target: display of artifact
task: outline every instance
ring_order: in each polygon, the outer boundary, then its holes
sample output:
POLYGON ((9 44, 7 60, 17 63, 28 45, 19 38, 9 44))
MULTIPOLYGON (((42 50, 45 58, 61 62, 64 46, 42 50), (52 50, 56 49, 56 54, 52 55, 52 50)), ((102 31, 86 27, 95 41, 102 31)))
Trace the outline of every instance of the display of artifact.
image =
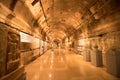
POLYGON ((8 27, 8 26, 4 24, 0 24, 0 80, 18 80, 18 79, 22 80, 20 79, 24 80, 25 78, 24 66, 21 65, 21 61, 20 54, 21 54, 20 47, 20 38, 19 31, 16 30, 8 27))
POLYGON ((91 52, 91 63, 96 66, 98 67, 103 65, 102 60, 102 51, 98 50, 98 46, 94 46, 92 51, 91 52))
POLYGON ((11 31, 8 31, 8 37, 7 41, 8 39, 7 44, 7 73, 9 73, 18 68, 20 64, 20 38, 19 34, 16 33, 11 31))

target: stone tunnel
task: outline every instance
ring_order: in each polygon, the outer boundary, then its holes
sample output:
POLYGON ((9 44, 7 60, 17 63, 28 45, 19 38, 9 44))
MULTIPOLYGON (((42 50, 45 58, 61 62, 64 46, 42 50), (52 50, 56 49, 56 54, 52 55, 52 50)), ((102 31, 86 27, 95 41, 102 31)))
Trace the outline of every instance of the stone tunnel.
POLYGON ((0 80, 120 80, 120 0, 0 0, 0 80))

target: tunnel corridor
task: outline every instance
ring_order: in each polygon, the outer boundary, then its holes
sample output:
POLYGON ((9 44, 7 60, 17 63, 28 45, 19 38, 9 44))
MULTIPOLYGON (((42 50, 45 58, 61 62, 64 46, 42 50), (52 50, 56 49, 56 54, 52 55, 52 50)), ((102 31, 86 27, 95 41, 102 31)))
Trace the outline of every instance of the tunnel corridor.
POLYGON ((0 80, 120 80, 120 0, 0 0, 0 80))
POLYGON ((50 50, 45 53, 45 54, 34 61, 26 66, 25 70, 27 74, 26 76, 26 80, 119 80, 119 78, 117 78, 109 74, 105 71, 104 67, 102 68, 96 67, 94 66, 89 62, 84 61, 82 56, 77 54, 72 51, 70 51, 62 49, 57 49, 53 50, 50 50))

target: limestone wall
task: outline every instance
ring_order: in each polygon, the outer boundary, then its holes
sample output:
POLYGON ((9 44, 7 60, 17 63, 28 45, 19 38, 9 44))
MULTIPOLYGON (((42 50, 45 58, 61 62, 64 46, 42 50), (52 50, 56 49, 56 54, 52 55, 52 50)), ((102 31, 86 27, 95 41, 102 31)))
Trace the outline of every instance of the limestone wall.
MULTIPOLYGON (((39 58, 40 52, 40 45, 39 43, 35 41, 30 42, 30 45, 21 45, 22 41, 21 43, 20 34, 20 30, 19 30, 15 28, 11 26, 13 25, 9 25, 2 23, 0 23, 0 78, 4 78, 2 77, 10 74, 9 73, 13 72, 20 69, 19 68, 23 63, 23 65, 28 63, 32 61, 32 60, 37 58, 38 56, 39 58), (22 48, 21 50, 21 46, 25 46, 22 48), (24 52, 20 52, 22 51, 24 50, 24 52)), ((32 36, 30 36, 34 38, 36 37, 32 36)), ((39 38, 37 38, 37 40, 38 42, 39 38)), ((19 73, 21 74, 24 72, 19 73)))
POLYGON ((20 36, 18 32, 15 32, 11 29, 8 30, 7 39, 7 73, 9 73, 18 68, 20 64, 20 36))
MULTIPOLYGON (((120 31, 116 32, 109 33, 103 36, 102 41, 102 49, 104 62, 103 62, 106 67, 106 53, 107 51, 112 49, 119 50, 120 50, 120 38, 119 34, 120 36, 120 31)), ((109 53, 108 52, 108 54, 109 54, 109 53)))
POLYGON ((103 50, 102 48, 103 52, 105 52, 109 49, 114 48, 120 50, 120 44, 119 46, 120 42, 120 31, 116 32, 112 32, 107 34, 103 36, 102 41, 103 50))
POLYGON ((91 49, 91 51, 94 46, 98 46, 98 48, 101 52, 102 50, 103 64, 105 67, 106 65, 106 52, 111 49, 120 50, 120 38, 119 34, 120 36, 120 31, 115 31, 117 32, 112 32, 104 34, 102 37, 96 37, 88 38, 87 40, 89 41, 89 45, 86 46, 90 48, 88 49, 91 49))
MULTIPOLYGON (((6 67, 5 69, 6 63, 6 58, 7 44, 7 34, 6 30, 8 30, 4 27, 2 28, 0 27, 0 77, 4 75, 5 75, 6 71, 6 67)), ((3 25, 0 24, 1 27, 3 25)))
POLYGON ((22 52, 21 55, 21 62, 24 66, 25 65, 31 62, 33 57, 33 52, 31 51, 25 51, 27 52, 22 52))
POLYGON ((5 75, 6 74, 7 74, 17 69, 20 65, 20 36, 18 32, 17 31, 7 27, 6 25, 2 24, 0 24, 0 77, 5 75))

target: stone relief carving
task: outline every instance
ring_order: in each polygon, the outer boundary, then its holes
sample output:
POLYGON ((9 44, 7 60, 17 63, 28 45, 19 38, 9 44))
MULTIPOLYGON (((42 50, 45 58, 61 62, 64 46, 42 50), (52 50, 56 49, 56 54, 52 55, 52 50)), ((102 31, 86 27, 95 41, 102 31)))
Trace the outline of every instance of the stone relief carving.
POLYGON ((5 25, 1 24, 0 25, 0 77, 1 77, 17 69, 20 65, 20 37, 17 31, 16 31, 12 29, 7 28, 5 25))
POLYGON ((20 38, 19 34, 15 33, 11 31, 8 31, 8 35, 7 48, 7 57, 6 55, 7 59, 7 73, 9 73, 13 71, 19 67, 20 63, 20 50, 19 52, 20 46, 20 38))
POLYGON ((0 76, 1 78, 4 74, 5 76, 6 67, 5 69, 6 63, 6 53, 7 39, 7 31, 6 30, 8 29, 4 28, 6 27, 0 24, 0 76), (1 28, 1 26, 2 26, 2 27, 1 28))

